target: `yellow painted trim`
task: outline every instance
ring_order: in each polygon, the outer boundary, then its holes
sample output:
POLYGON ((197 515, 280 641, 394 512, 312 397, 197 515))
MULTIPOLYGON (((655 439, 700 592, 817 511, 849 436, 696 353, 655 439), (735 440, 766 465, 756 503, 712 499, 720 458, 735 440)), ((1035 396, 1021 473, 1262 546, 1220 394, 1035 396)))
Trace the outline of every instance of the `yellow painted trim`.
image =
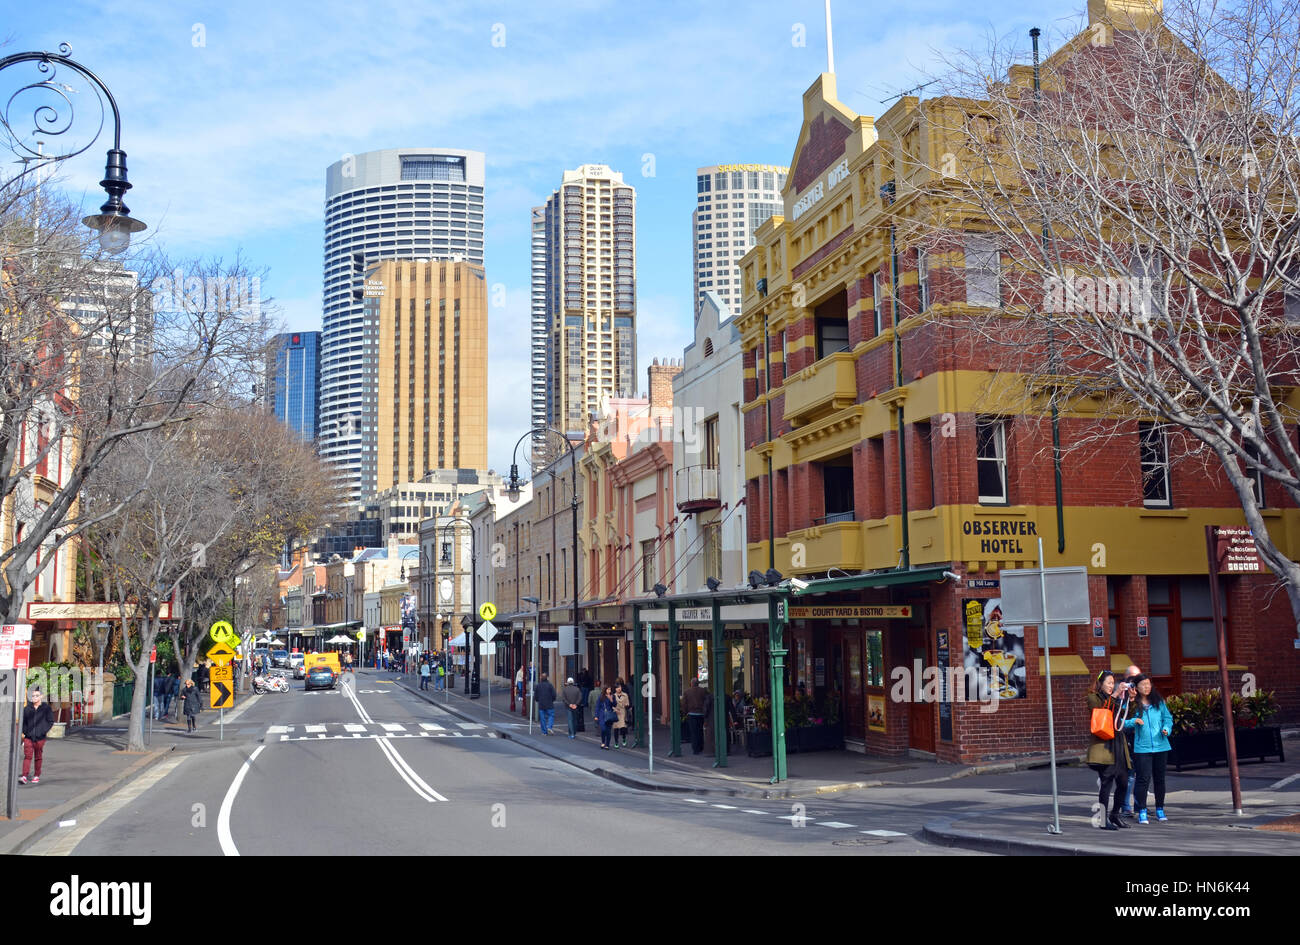
MULTIPOLYGON (((1055 677, 1060 676, 1089 676, 1093 673, 1086 665, 1081 657, 1073 654, 1064 654, 1051 656, 1052 670, 1051 675, 1055 677)), ((1038 675, 1045 676, 1045 662, 1041 658, 1038 665, 1038 675)))
POLYGON ((1120 653, 1112 652, 1110 668, 1111 671, 1122 675, 1129 665, 1134 665, 1134 661, 1128 656, 1120 653))
MULTIPOLYGON (((1217 664, 1183 664, 1180 668, 1180 672, 1218 672, 1219 668, 1217 664)), ((1237 664, 1229 664, 1226 668, 1230 671, 1245 672, 1249 670, 1248 666, 1237 664)))

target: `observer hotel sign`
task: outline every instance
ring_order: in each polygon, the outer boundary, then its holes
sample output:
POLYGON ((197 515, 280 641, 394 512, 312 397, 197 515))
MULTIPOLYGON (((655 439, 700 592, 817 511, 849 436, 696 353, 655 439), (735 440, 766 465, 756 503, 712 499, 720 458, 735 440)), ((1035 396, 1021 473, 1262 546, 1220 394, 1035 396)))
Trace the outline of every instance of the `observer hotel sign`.
POLYGON ((831 189, 849 177, 849 170, 848 161, 846 158, 829 170, 825 178, 818 181, 807 190, 794 204, 792 210, 792 219, 797 220, 824 198, 827 190, 831 189))

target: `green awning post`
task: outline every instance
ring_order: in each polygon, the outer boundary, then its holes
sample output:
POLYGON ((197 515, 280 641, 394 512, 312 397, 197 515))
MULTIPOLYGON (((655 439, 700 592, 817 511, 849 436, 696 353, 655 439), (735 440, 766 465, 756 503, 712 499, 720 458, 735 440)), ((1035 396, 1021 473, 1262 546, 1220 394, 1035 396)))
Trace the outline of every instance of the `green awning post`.
POLYGON ((668 605, 668 627, 669 679, 670 685, 667 710, 670 722, 671 745, 668 757, 681 757, 681 704, 680 647, 676 617, 676 604, 670 601, 668 605))
POLYGON ((774 773, 771 783, 776 784, 785 781, 787 777, 784 705, 784 661, 787 651, 784 646, 783 635, 785 621, 789 606, 789 598, 773 595, 768 598, 769 649, 771 672, 771 726, 774 773))
POLYGON ((639 617, 641 606, 632 604, 633 636, 633 658, 635 678, 629 681, 629 698, 635 707, 635 729, 634 736, 637 747, 641 744, 645 737, 645 721, 648 709, 645 697, 647 681, 645 677, 647 670, 642 627, 639 617))
POLYGON ((711 611, 713 666, 711 671, 710 688, 713 693, 713 730, 715 745, 715 760, 714 767, 727 767, 726 687, 723 683, 726 653, 720 616, 720 604, 715 594, 711 604, 711 611))

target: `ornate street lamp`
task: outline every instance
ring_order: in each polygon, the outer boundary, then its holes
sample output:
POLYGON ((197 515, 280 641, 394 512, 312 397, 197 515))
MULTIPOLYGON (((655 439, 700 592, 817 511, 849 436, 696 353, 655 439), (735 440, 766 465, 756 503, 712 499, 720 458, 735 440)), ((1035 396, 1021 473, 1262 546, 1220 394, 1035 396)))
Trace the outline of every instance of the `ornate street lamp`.
MULTIPOLYGON (((99 245, 105 253, 117 256, 128 248, 132 234, 146 230, 146 224, 132 216, 122 197, 132 186, 128 179, 125 153, 121 148, 121 121, 118 107, 109 89, 92 71, 69 57, 71 47, 62 42, 57 53, 30 51, 0 58, 0 71, 25 62, 34 62, 43 78, 23 86, 9 96, 0 115, 0 121, 19 148, 36 158, 37 165, 58 162, 85 152, 98 138, 104 122, 103 98, 107 100, 113 116, 114 132, 113 147, 108 150, 104 179, 100 183, 109 197, 97 213, 85 217, 82 223, 99 233, 99 245), (75 116, 70 94, 79 91, 55 79, 59 65, 77 73, 92 83, 101 112, 100 123, 93 136, 80 148, 49 155, 24 143, 27 136, 16 131, 10 119, 10 112, 16 98, 27 92, 50 96, 66 105, 67 115, 63 115, 59 105, 43 101, 32 110, 33 134, 46 138, 67 134, 72 127, 75 116)), ((25 168, 19 179, 31 169, 25 168)))

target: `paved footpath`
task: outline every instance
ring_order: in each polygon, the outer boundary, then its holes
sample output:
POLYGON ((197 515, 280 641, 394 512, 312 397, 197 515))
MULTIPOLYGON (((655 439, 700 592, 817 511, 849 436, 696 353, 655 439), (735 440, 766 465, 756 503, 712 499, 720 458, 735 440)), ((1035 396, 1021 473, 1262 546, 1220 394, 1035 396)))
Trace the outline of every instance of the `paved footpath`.
MULTIPOLYGON (((771 785, 772 758, 729 757, 726 769, 715 768, 712 751, 694 757, 687 741, 682 758, 668 758, 667 727, 656 727, 654 772, 644 746, 615 750, 601 750, 593 725, 575 739, 568 739, 566 714, 557 710, 554 734, 546 737, 510 709, 510 687, 503 682, 492 689, 492 710, 489 718, 487 696, 471 700, 461 692, 420 691, 418 678, 372 669, 361 671, 385 678, 462 718, 487 724, 501 736, 555 759, 628 786, 683 794, 760 798, 841 798, 847 803, 921 803, 929 791, 942 798, 924 824, 924 837, 932 843, 990 852, 1041 855, 1165 854, 1170 855, 1300 855, 1300 832, 1260 829, 1300 814, 1300 766, 1296 762, 1241 765, 1245 814, 1234 814, 1224 768, 1169 772, 1168 824, 1133 825, 1129 830, 1103 831, 1091 824, 1089 794, 1096 777, 1073 757, 1058 759, 1060 834, 1048 833, 1053 820, 1047 759, 1042 757, 976 766, 953 765, 911 758, 880 758, 847 751, 789 755, 787 782, 771 785), (954 789, 988 799, 973 812, 968 803, 945 809, 954 789)), ((1287 740, 1294 760, 1300 745, 1294 738, 1287 740)))

